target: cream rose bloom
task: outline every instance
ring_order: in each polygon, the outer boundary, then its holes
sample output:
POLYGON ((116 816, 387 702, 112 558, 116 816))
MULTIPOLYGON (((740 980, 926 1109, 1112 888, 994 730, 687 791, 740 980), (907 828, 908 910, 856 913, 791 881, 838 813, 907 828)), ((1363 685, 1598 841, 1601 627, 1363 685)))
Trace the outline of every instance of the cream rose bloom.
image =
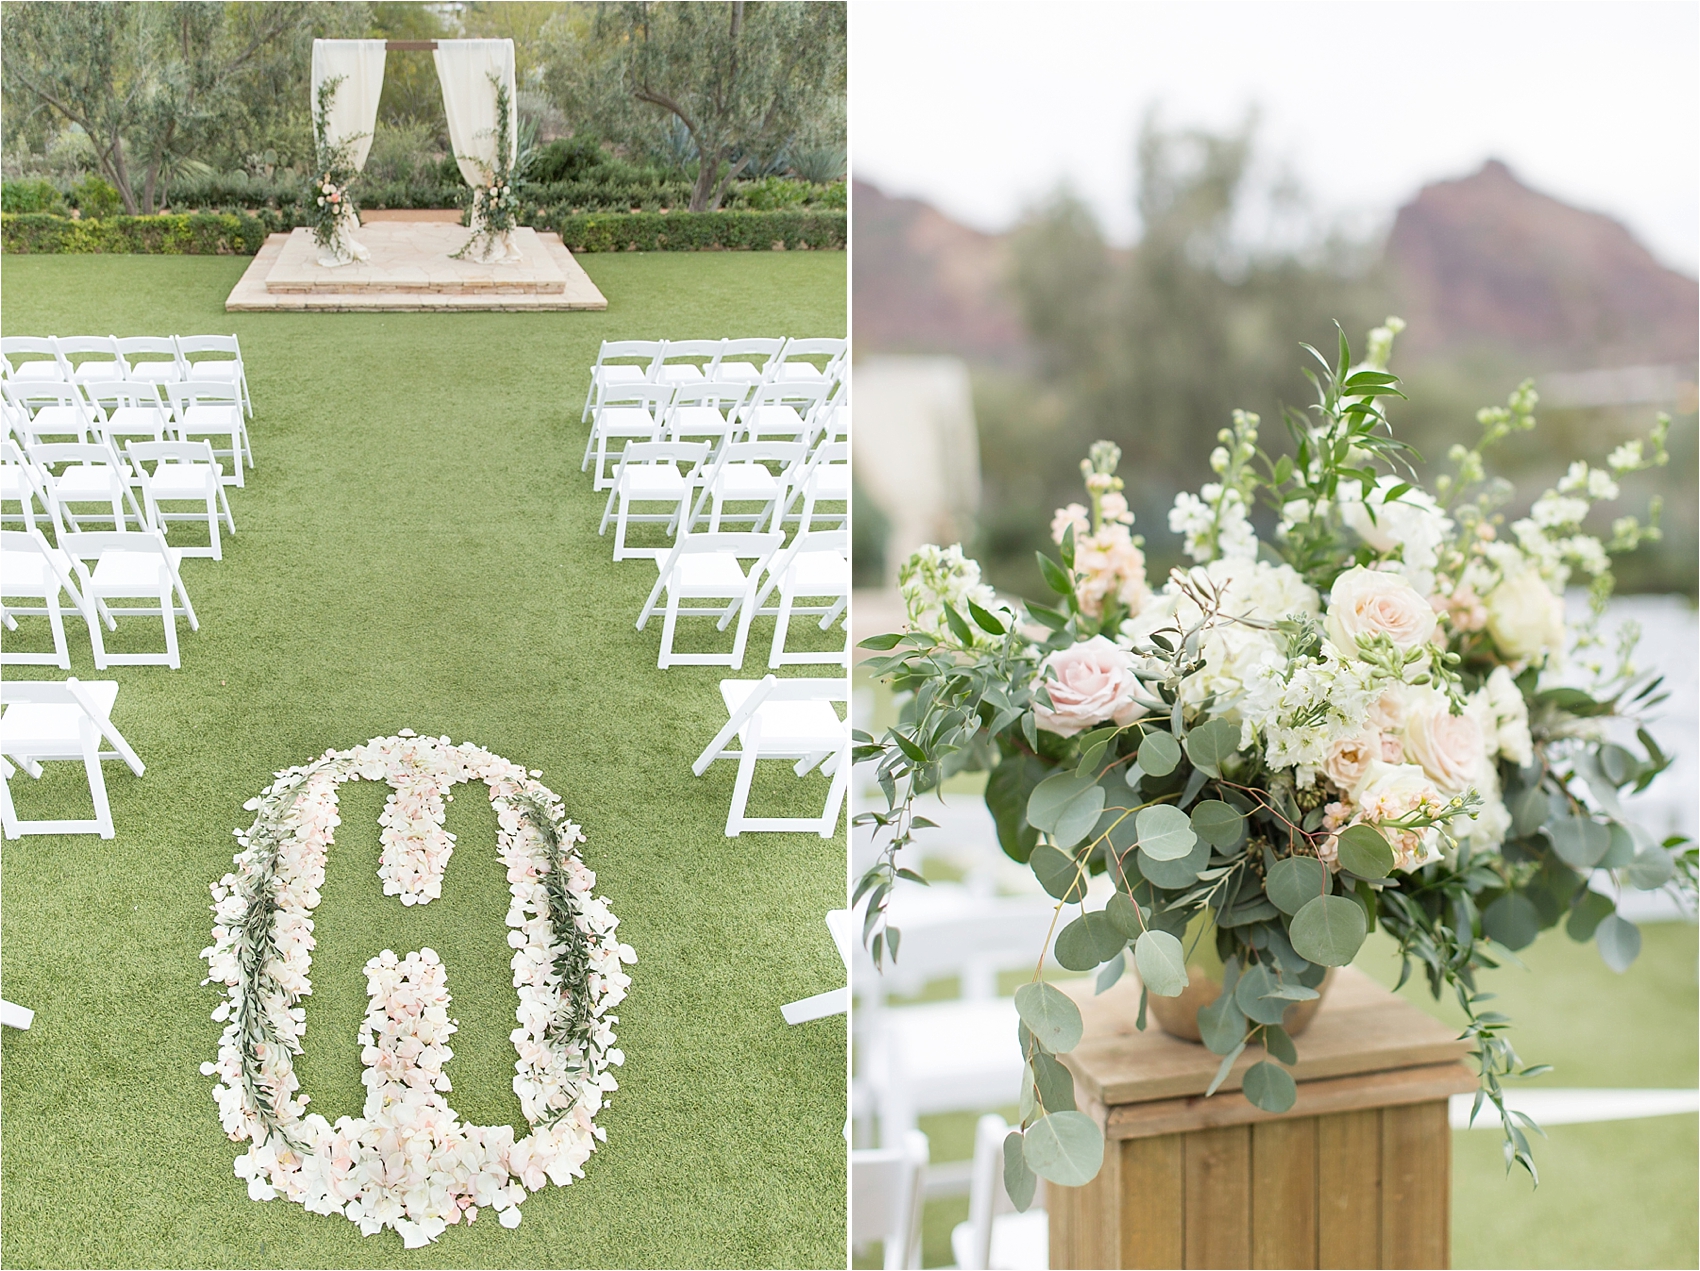
POLYGON ((1341 791, 1352 792, 1372 770, 1372 765, 1382 759, 1382 740, 1378 732, 1368 731, 1330 743, 1322 772, 1341 791))
POLYGON ((1535 661, 1562 652, 1564 637, 1563 602, 1532 569, 1524 569, 1505 578, 1486 598, 1487 629, 1502 654, 1514 660, 1535 661))
POLYGON ((1107 719, 1124 726, 1145 712, 1133 699, 1138 687, 1129 653, 1102 636, 1097 636, 1050 655, 1040 668, 1040 681, 1048 690, 1054 709, 1034 703, 1035 720, 1039 728, 1067 738, 1107 719))
POLYGON ((1445 694, 1428 688, 1414 692, 1406 716, 1403 737, 1404 752, 1406 759, 1419 765, 1441 790, 1449 794, 1460 794, 1479 782, 1484 765, 1488 762, 1484 733, 1477 713, 1471 710, 1454 716, 1445 694))
POLYGON ((1440 834, 1433 828, 1420 831, 1388 829, 1382 823, 1398 819, 1410 812, 1422 809, 1432 815, 1439 812, 1444 803, 1443 797, 1422 767, 1411 763, 1397 764, 1375 763, 1356 797, 1360 820, 1380 827, 1394 852, 1396 868, 1409 871, 1441 859, 1440 834))
POLYGON ((1399 575, 1358 566, 1338 576, 1331 590, 1324 631, 1342 658, 1358 658, 1358 637, 1386 634, 1401 651, 1417 648, 1429 641, 1435 629, 1437 618, 1427 601, 1399 575))

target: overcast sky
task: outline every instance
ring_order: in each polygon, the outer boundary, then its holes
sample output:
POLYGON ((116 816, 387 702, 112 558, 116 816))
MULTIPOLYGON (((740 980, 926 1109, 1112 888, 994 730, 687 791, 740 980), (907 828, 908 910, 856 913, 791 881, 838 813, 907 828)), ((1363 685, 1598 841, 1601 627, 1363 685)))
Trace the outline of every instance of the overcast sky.
POLYGON ((853 172, 892 193, 922 197, 963 222, 993 231, 1009 227, 1025 206, 1066 179, 1094 207, 1111 238, 1126 244, 1138 234, 1132 204, 1134 138, 1144 110, 1156 104, 1169 126, 1234 127, 1255 103, 1265 155, 1290 166, 1323 209, 1382 222, 1424 182, 1471 173, 1489 156, 1503 158, 1528 185, 1624 221, 1660 259, 1693 275, 1700 250, 1700 5, 1690 0, 1552 2, 1548 0, 1359 0, 1352 2, 1169 0, 1159 3, 854 0, 851 7, 851 151, 853 172))

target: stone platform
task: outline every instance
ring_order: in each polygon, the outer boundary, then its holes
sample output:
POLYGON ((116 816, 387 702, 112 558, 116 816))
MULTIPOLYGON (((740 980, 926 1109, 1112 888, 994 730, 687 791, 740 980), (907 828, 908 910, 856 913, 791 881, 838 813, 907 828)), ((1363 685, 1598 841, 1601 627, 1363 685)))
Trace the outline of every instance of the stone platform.
POLYGON ((522 256, 518 262, 491 264, 451 259, 467 240, 469 231, 457 223, 378 221, 361 225, 357 237, 370 250, 370 260, 329 268, 317 264, 318 250, 307 228, 270 236, 227 299, 226 311, 516 311, 605 310, 608 303, 556 234, 521 228, 513 236, 522 256))

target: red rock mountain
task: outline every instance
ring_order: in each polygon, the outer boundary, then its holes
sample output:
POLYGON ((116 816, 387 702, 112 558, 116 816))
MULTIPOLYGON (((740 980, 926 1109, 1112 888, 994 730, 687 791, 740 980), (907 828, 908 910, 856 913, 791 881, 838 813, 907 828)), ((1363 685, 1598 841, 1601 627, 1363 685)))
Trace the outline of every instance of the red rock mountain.
POLYGON ((1601 214, 1578 209, 1523 185, 1503 162, 1490 160, 1468 177, 1429 184, 1398 211, 1385 250, 1402 313, 1412 325, 1404 349, 1410 355, 1454 354, 1475 346, 1490 346, 1548 363, 1535 369, 1694 362, 1700 339, 1700 283, 1660 264, 1620 222, 1601 214))

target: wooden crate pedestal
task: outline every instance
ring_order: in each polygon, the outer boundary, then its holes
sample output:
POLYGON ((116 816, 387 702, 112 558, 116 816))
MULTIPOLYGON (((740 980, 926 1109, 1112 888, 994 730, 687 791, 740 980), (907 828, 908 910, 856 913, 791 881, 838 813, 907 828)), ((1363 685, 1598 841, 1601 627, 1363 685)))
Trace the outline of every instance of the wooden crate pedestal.
POLYGON ((1264 1055, 1250 1047, 1218 1093, 1203 1098, 1220 1060, 1200 1045, 1134 1028, 1140 987, 1129 977, 1101 997, 1091 996, 1090 980, 1071 987, 1086 1022, 1084 1041, 1066 1060, 1076 1076, 1081 1107, 1104 1125, 1108 1142, 1103 1170, 1086 1188, 1048 1187, 1051 1268, 1439 1268, 1449 1266, 1450 1137, 1447 1097, 1475 1089, 1476 1078, 1460 1060, 1469 1048, 1453 1030, 1389 993, 1364 974, 1343 968, 1309 1029, 1296 1039, 1298 1100, 1286 1115, 1264 1114, 1239 1093, 1243 1072, 1264 1055))

